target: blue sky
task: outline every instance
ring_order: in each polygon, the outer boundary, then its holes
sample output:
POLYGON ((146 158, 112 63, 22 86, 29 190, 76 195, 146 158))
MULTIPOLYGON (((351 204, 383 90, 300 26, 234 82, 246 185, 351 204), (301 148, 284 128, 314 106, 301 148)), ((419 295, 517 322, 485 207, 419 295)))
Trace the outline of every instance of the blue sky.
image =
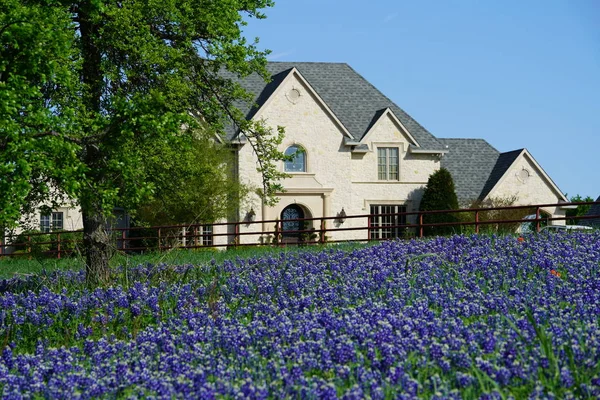
POLYGON ((596 197, 600 196, 600 0, 493 1, 303 0, 278 0, 273 8, 266 10, 267 20, 251 21, 245 29, 246 37, 260 37, 259 49, 271 49, 270 60, 278 61, 346 62, 437 137, 483 138, 500 151, 527 148, 564 193, 596 197))

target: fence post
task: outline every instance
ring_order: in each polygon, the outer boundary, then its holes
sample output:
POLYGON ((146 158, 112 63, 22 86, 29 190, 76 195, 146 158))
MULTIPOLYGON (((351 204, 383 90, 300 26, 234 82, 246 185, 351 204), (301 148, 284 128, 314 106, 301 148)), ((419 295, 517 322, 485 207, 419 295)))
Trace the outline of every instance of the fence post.
POLYGON ((283 238, 280 232, 283 228, 283 221, 281 221, 281 227, 280 224, 280 220, 276 220, 276 231, 275 229, 277 239, 276 241, 279 246, 282 247, 282 245, 281 241, 283 238))
POLYGON ((122 239, 121 247, 121 251, 125 252, 124 251, 126 247, 125 245, 126 243, 126 232, 127 231, 123 230, 121 232, 121 241, 122 239))
POLYGON ((161 228, 159 227, 157 232, 158 246, 158 250, 161 251, 162 251, 161 238, 161 228))
POLYGON ((59 233, 57 233, 57 259, 61 259, 61 234, 59 233))
POLYGON ((419 214, 419 237, 422 238, 423 236, 423 213, 419 214))
POLYGON ((540 215, 540 208, 538 205, 536 208, 536 232, 539 233, 540 231, 540 219, 539 221, 540 215))
POLYGON ((323 244, 325 243, 325 228, 326 230, 325 222, 324 218, 321 218, 320 221, 320 243, 323 244))
POLYGON ((475 233, 478 234, 479 234, 479 210, 475 211, 475 233))
POLYGON ((239 225, 238 223, 234 223, 234 235, 235 233, 234 242, 234 248, 237 248, 238 244, 238 242, 240 239, 239 233, 240 233, 239 225))

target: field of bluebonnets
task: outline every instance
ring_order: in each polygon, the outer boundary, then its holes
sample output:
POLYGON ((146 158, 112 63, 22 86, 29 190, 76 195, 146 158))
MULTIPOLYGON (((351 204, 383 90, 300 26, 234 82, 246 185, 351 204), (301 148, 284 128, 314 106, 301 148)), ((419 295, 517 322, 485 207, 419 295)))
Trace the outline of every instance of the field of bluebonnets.
POLYGON ((530 235, 519 241, 516 237, 470 236, 388 242, 347 252, 329 248, 319 252, 289 253, 196 266, 145 265, 116 271, 118 285, 87 291, 80 272, 60 272, 0 283, 0 392, 4 398, 348 398, 600 398, 600 232, 589 234, 530 235))

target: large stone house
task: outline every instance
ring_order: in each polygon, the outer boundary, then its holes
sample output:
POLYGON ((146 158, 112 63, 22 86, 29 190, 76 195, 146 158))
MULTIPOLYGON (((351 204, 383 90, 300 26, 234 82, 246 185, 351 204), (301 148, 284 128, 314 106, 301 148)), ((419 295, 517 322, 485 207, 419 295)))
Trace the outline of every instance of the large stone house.
MULTIPOLYGON (((271 127, 285 126, 285 138, 281 149, 288 154, 297 154, 294 161, 281 163, 280 169, 292 175, 282 183, 286 191, 279 194, 280 202, 274 207, 266 207, 257 196, 252 198, 240 213, 240 221, 249 211, 258 220, 272 220, 299 217, 333 217, 343 212, 348 215, 376 214, 417 211, 428 176, 441 167, 447 168, 453 175, 459 199, 464 205, 474 200, 514 197, 517 205, 567 202, 565 196, 525 148, 502 154, 482 139, 438 139, 348 65, 341 63, 306 63, 270 62, 267 67, 272 79, 270 83, 265 83, 257 75, 248 78, 240 83, 255 96, 255 105, 246 105, 247 118, 263 120, 271 127)), ((257 160, 251 147, 234 128, 227 132, 227 140, 234 144, 237 156, 239 179, 246 184, 259 186, 261 181, 256 171, 257 160)), ((389 217, 375 218, 371 222, 372 230, 351 230, 330 233, 334 239, 363 239, 367 237, 385 237, 397 235, 399 231, 382 226, 398 223, 389 217)), ((333 226, 342 228, 367 227, 367 218, 333 221, 333 226)), ((560 217, 566 215, 563 207, 551 207, 543 211, 551 216, 560 217)), ((271 229, 274 224, 248 226, 248 230, 265 231, 271 229)), ((242 241, 255 241, 257 237, 243 236, 242 241)), ((318 228, 318 222, 312 226, 318 228)))
MULTIPOLYGON (((285 138, 280 150, 295 156, 294 160, 280 164, 279 168, 291 175, 283 181, 285 191, 279 194, 279 203, 273 207, 266 206, 257 195, 252 195, 239 211, 237 222, 329 217, 418 211, 423 191, 430 175, 441 167, 447 168, 453 175, 459 199, 465 204, 477 199, 514 196, 519 204, 559 203, 568 200, 525 148, 502 154, 482 139, 441 139, 434 136, 347 64, 341 63, 271 62, 266 65, 272 80, 266 84, 256 73, 240 82, 254 97, 254 103, 239 105, 249 119, 262 120, 271 127, 285 126, 285 138)), ((327 233, 332 240, 394 237, 402 231, 385 226, 415 222, 415 218, 374 217, 370 222, 365 217, 355 219, 349 218, 328 221, 327 228, 354 228, 371 226, 370 230, 350 230, 327 233)), ((257 189, 261 186, 261 177, 257 171, 257 157, 241 132, 232 127, 225 133, 225 141, 230 143, 236 154, 236 170, 241 182, 257 189)), ((81 228, 81 216, 76 208, 63 207, 48 215, 36 216, 43 230, 81 228)), ((240 224, 239 242, 269 241, 273 235, 247 234, 274 230, 275 222, 240 224)), ((559 206, 543 210, 557 218, 565 215, 565 210, 559 206)), ((215 236, 214 244, 221 244, 235 240, 231 236, 215 236)), ((232 228, 215 227, 214 233, 233 233, 232 228)), ((298 224, 284 222, 282 229, 298 229, 298 224)), ((308 225, 318 229, 321 223, 317 221, 308 225)))

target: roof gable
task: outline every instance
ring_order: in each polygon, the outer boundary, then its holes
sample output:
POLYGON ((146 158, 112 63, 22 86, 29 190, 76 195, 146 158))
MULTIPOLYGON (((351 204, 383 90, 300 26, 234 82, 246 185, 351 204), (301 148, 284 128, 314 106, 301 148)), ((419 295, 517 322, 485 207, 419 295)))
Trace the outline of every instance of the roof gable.
MULTIPOLYGON (((442 150, 443 146, 439 143, 435 137, 349 66, 343 63, 269 62, 266 67, 272 78, 270 83, 265 83, 258 74, 253 74, 241 80, 229 75, 254 96, 253 104, 243 103, 236 103, 237 107, 250 117, 254 116, 256 112, 272 94, 276 86, 280 86, 287 73, 295 68, 302 77, 340 122, 355 141, 360 141, 370 128, 373 119, 379 110, 389 109, 405 128, 410 133, 423 149, 434 150, 442 150)), ((232 126, 227 128, 227 138, 231 139, 237 134, 237 130, 232 126)))
POLYGON ((509 151, 511 152, 500 153, 496 160, 495 164, 483 188, 479 198, 482 200, 485 199, 492 190, 499 182, 505 175, 510 168, 516 160, 521 154, 525 149, 518 149, 520 150, 509 151))
POLYGON ((489 189, 482 198, 486 197, 493 192, 494 188, 500 186, 507 177, 511 166, 518 162, 522 158, 524 158, 530 162, 537 171, 548 186, 561 201, 568 202, 567 198, 528 151, 527 149, 522 149, 507 153, 502 153, 509 155, 503 163, 502 168, 506 167, 501 175, 498 171, 497 176, 501 176, 489 189), (519 152, 515 158, 511 153, 519 152))
POLYGON ((418 143, 414 137, 410 133, 402 123, 393 113, 390 108, 386 108, 377 112, 370 126, 365 134, 360 141, 361 143, 365 143, 369 137, 385 119, 385 118, 389 118, 392 122, 398 129, 404 137, 408 140, 409 144, 418 147, 420 147, 418 143))
POLYGON ((514 164, 523 157, 527 158, 550 188, 561 200, 568 201, 564 195, 526 149, 522 149, 501 153, 483 139, 437 139, 448 147, 448 153, 441 159, 441 166, 449 170, 453 177, 458 199, 464 202, 475 200, 484 200, 506 179, 508 172, 514 164))
POLYGON ((296 78, 304 88, 315 100, 321 106, 342 132, 342 133, 349 138, 353 137, 338 118, 302 75, 296 68, 292 68, 291 70, 278 74, 277 86, 273 87, 269 83, 257 101, 257 105, 253 109, 256 111, 247 115, 253 119, 260 119, 263 112, 265 110, 275 97, 279 95, 289 80, 296 78))

